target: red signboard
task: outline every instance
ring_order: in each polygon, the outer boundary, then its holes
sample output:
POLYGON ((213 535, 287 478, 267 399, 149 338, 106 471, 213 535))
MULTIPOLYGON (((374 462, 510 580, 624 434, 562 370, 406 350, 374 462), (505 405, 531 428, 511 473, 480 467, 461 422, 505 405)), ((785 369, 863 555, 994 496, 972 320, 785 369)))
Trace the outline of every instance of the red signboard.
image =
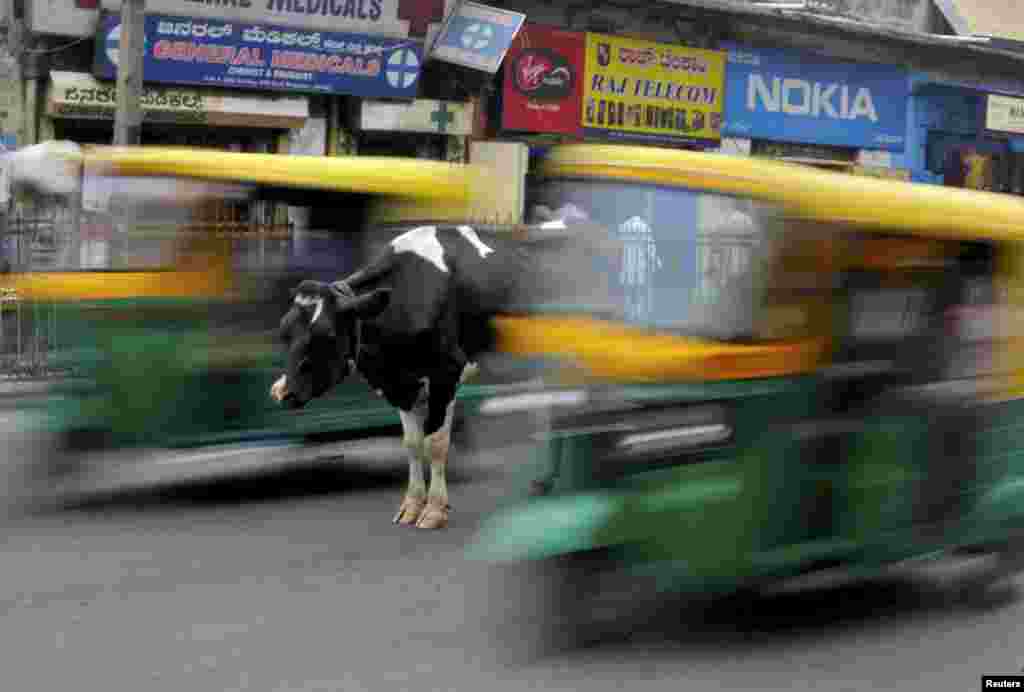
POLYGON ((585 34, 557 29, 535 24, 527 23, 516 37, 505 59, 505 73, 503 91, 502 124, 504 129, 539 133, 581 135, 581 113, 583 68, 585 55, 585 34))

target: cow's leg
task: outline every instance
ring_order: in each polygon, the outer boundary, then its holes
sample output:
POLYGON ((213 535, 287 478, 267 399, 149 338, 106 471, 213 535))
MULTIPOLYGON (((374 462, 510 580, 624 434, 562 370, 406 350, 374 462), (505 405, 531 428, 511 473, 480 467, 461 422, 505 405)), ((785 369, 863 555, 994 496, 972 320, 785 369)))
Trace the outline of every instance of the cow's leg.
POLYGON ((431 477, 426 506, 417 523, 417 528, 428 529, 439 529, 448 526, 449 508, 446 473, 450 444, 450 437, 454 413, 457 384, 462 375, 461 368, 456 377, 449 377, 439 382, 437 378, 431 380, 430 402, 425 430, 429 431, 425 438, 424 449, 431 466, 431 477))
POLYGON ((408 485, 399 508, 393 519, 393 523, 409 526, 416 524, 427 502, 427 488, 424 473, 424 426, 426 415, 425 402, 419 400, 410 412, 399 410, 403 431, 403 445, 407 451, 409 467, 409 476, 408 485))

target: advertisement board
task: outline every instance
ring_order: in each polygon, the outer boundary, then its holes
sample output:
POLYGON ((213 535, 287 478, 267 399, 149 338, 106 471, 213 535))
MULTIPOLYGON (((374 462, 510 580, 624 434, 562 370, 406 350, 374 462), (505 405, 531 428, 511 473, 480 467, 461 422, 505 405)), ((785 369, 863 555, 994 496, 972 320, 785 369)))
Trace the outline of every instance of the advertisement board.
POLYGON ((1024 134, 1024 99, 995 94, 988 94, 986 98, 986 113, 985 126, 987 130, 1013 134, 1024 134))
MULTIPOLYGON (((141 101, 145 122, 287 129, 301 127, 309 115, 308 98, 298 96, 278 96, 270 97, 226 92, 199 88, 150 86, 143 90, 141 101)), ((45 107, 46 115, 55 118, 114 120, 117 98, 116 83, 99 81, 87 73, 52 71, 45 107)))
POLYGON ((838 62, 807 53, 779 49, 749 48, 729 43, 723 134, 729 136, 802 143, 900 151, 905 147, 909 85, 909 74, 905 69, 895 66, 867 63, 838 62))
POLYGON ((517 33, 525 22, 526 14, 495 8, 469 1, 460 1, 439 32, 436 40, 430 50, 430 58, 494 74, 499 68, 517 33))
POLYGON ((608 35, 587 33, 586 38, 585 78, 581 122, 586 133, 614 139, 625 139, 669 144, 692 143, 712 144, 720 139, 724 98, 725 52, 690 48, 608 35))
MULTIPOLYGON (((353 34, 299 30, 264 25, 244 24, 221 20, 198 20, 160 15, 146 15, 145 22, 144 78, 146 82, 316 93, 342 94, 382 98, 415 98, 422 61, 422 46, 419 41, 353 34)), ((95 74, 102 79, 116 79, 121 29, 119 15, 104 15, 96 43, 95 74)))
POLYGON ((543 133, 575 135, 581 134, 581 109, 586 43, 584 34, 533 24, 526 24, 514 41, 505 61, 502 97, 502 127, 509 130, 543 133))

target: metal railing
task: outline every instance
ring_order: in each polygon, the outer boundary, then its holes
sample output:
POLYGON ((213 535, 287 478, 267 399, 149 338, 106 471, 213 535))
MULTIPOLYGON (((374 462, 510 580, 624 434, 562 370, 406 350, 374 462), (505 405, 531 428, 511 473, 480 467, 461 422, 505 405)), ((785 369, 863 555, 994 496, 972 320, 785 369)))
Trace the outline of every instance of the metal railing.
POLYGON ((0 289, 0 361, 0 378, 28 378, 55 377, 68 374, 66 365, 61 357, 61 344, 59 338, 60 321, 57 306, 53 304, 30 303, 23 300, 10 289, 0 289))

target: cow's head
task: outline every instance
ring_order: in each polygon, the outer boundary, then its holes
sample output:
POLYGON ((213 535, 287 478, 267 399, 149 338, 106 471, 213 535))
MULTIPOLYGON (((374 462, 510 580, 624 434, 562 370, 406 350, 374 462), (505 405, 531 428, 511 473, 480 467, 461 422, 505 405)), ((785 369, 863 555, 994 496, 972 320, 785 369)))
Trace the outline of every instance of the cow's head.
POLYGON ((271 397, 291 408, 301 408, 313 399, 322 395, 346 378, 352 372, 358 348, 358 320, 375 317, 387 307, 390 297, 390 289, 378 289, 358 297, 342 282, 331 284, 313 281, 303 281, 292 291, 294 303, 281 321, 279 331, 287 353, 286 373, 271 386, 271 397))

